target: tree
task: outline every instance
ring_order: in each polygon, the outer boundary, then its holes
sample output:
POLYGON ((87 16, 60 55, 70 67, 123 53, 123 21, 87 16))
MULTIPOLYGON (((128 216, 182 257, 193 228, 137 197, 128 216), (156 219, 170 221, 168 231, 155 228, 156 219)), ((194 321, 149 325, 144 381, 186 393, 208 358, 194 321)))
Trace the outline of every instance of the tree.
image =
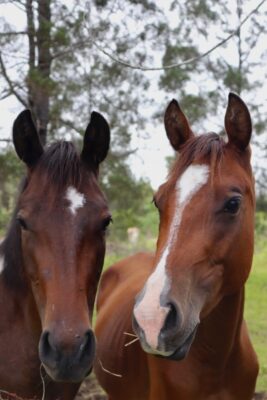
POLYGON ((1 98, 13 95, 23 106, 31 109, 43 143, 54 138, 63 138, 70 134, 77 142, 81 142, 81 136, 87 123, 92 109, 97 109, 105 114, 111 126, 112 137, 111 152, 103 174, 103 185, 110 198, 112 207, 119 207, 122 214, 127 215, 130 223, 134 223, 134 216, 138 211, 138 202, 142 204, 143 183, 135 180, 126 164, 127 157, 132 151, 130 144, 132 134, 144 126, 144 118, 140 117, 140 109, 148 100, 145 95, 149 83, 142 74, 128 70, 104 58, 95 46, 94 42, 110 45, 116 54, 122 55, 132 51, 132 57, 142 62, 147 58, 146 38, 151 41, 151 46, 160 47, 166 27, 162 13, 153 2, 142 0, 138 1, 134 0, 112 2, 96 0, 90 3, 81 2, 77 0, 68 6, 56 0, 14 0, 9 2, 14 7, 19 7, 26 27, 19 32, 5 20, 4 29, 0 36, 1 51, 0 58, 2 92, 1 98), (127 24, 137 24, 138 19, 143 22, 130 31, 127 24), (120 187, 120 193, 111 192, 111 182, 114 187, 120 187), (128 196, 130 187, 136 195, 128 196), (118 195, 125 201, 115 200, 118 195), (114 17, 119 13, 119 21, 114 17), (16 59, 15 65, 13 59, 14 55, 16 59))
MULTIPOLYGON (((266 12, 260 8, 242 25, 242 20, 258 5, 247 0, 224 1, 198 0, 193 2, 179 1, 172 1, 172 11, 178 13, 183 21, 182 26, 179 22, 174 29, 178 37, 185 37, 193 44, 188 47, 183 40, 173 40, 168 43, 163 59, 165 64, 173 63, 177 58, 182 60, 197 57, 213 45, 229 35, 239 26, 233 38, 201 60, 184 67, 164 71, 161 78, 160 85, 168 92, 176 92, 181 100, 182 107, 197 130, 212 129, 223 132, 223 121, 221 117, 217 124, 218 115, 222 115, 228 92, 233 91, 239 94, 246 100, 252 115, 254 131, 258 135, 263 133, 267 122, 265 97, 263 92, 265 76, 266 53, 263 40, 267 30, 266 12)), ((264 175, 266 171, 262 164, 255 167, 257 182, 263 191, 264 188, 264 175)), ((267 156, 267 147, 260 143, 255 133, 253 137, 254 144, 258 146, 258 152, 261 145, 263 156, 267 156)))
MULTIPOLYGON (((245 98, 251 112, 253 124, 253 142, 257 149, 257 153, 263 155, 266 159, 267 153, 267 146, 263 147, 260 140, 255 134, 260 135, 264 133, 267 120, 265 109, 264 98, 262 90, 265 77, 264 71, 266 62, 266 54, 262 46, 263 41, 267 31, 266 25, 267 19, 267 13, 257 11, 250 19, 247 24, 238 29, 233 41, 232 45, 234 57, 231 58, 226 56, 220 59, 215 55, 210 64, 217 86, 218 105, 223 103, 220 97, 222 87, 224 92, 232 90, 236 92, 245 98)), ((228 5, 228 15, 232 13, 237 25, 240 25, 248 12, 249 1, 244 0, 237 0, 228 5)), ((257 189, 260 193, 266 192, 266 170, 261 162, 256 162, 254 166, 257 189)), ((229 19, 225 22, 226 32, 230 32, 229 19)))
POLYGON ((226 37, 238 27, 233 37, 220 48, 201 60, 184 67, 164 71, 161 78, 160 84, 167 91, 176 91, 183 100, 185 110, 192 119, 192 123, 200 121, 210 113, 217 116, 225 104, 226 92, 233 91, 251 100, 250 105, 254 118, 254 127, 257 133, 262 133, 266 122, 259 103, 255 101, 255 91, 259 92, 265 77, 262 71, 267 58, 261 40, 266 32, 266 14, 260 10, 253 13, 243 26, 242 22, 252 9, 251 3, 247 0, 238 0, 225 2, 208 0, 199 0, 192 2, 180 1, 179 3, 172 1, 172 9, 179 13, 184 22, 175 27, 173 31, 185 37, 193 44, 187 47, 184 41, 173 41, 167 45, 163 58, 164 64, 170 64, 176 59, 188 59, 192 57, 197 57, 209 47, 226 37), (198 34, 198 41, 194 40, 198 34), (198 85, 192 85, 195 81, 198 85))
MULTIPOLYGON (((126 68, 103 55, 101 49, 107 49, 118 59, 125 59, 131 64, 152 64, 163 52, 163 65, 200 56, 207 43, 216 41, 240 23, 247 11, 247 1, 236 0, 236 10, 232 10, 232 2, 206 0, 186 1, 170 1, 170 13, 166 4, 160 8, 155 1, 141 0, 95 0, 91 2, 74 1, 67 6, 57 0, 12 0, 13 7, 20 7, 25 23, 25 28, 17 32, 9 23, 5 22, 3 31, 0 35, 1 52, 0 65, 2 72, 2 98, 13 94, 23 106, 32 108, 43 142, 54 137, 62 138, 70 135, 79 141, 93 108, 103 112, 110 122, 112 134, 111 154, 105 167, 103 183, 106 189, 110 191, 109 181, 119 185, 126 179, 137 190, 138 185, 127 167, 127 157, 133 151, 130 138, 145 127, 145 110, 156 106, 161 115, 167 101, 163 99, 163 95, 179 98, 191 122, 198 128, 211 116, 215 124, 229 89, 244 93, 245 99, 253 91, 253 102, 255 97, 254 91, 258 83, 251 80, 252 54, 256 41, 265 29, 264 19, 256 14, 250 23, 251 31, 240 29, 231 42, 236 44, 237 62, 228 56, 227 48, 213 53, 206 58, 183 67, 165 70, 160 77, 158 104, 147 96, 150 82, 148 75, 136 70, 126 68)), ((254 102, 251 106, 257 131, 261 131, 265 121, 258 105, 254 102)), ((125 207, 131 208, 131 204, 124 203, 125 207)))

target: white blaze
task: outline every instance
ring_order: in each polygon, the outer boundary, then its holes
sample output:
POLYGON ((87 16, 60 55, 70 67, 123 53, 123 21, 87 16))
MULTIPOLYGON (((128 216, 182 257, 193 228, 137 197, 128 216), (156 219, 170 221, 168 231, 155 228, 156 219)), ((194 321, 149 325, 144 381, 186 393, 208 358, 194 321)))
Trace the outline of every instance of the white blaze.
POLYGON ((66 198, 69 202, 70 203, 69 208, 72 214, 75 215, 77 210, 82 207, 86 202, 85 195, 77 191, 75 187, 70 186, 67 190, 66 194, 66 198))
POLYGON ((160 301, 161 296, 168 292, 170 285, 166 270, 167 259, 173 244, 178 235, 180 225, 182 218, 182 213, 192 198, 208 180, 209 174, 209 167, 206 165, 190 165, 176 182, 175 189, 176 193, 175 202, 175 213, 170 228, 168 238, 160 259, 154 271, 149 278, 146 283, 143 296, 138 304, 134 307, 134 315, 139 325, 143 330, 145 334, 147 343, 155 353, 167 355, 167 353, 160 352, 156 350, 158 346, 158 336, 169 311, 169 307, 161 306, 160 301))

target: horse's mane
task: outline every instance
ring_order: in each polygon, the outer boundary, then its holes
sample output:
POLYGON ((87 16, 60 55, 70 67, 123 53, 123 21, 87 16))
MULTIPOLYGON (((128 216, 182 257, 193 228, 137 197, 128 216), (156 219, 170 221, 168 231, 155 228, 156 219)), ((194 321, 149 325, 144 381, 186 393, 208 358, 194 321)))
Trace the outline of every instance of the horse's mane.
MULTIPOLYGON (((59 141, 49 146, 43 154, 38 162, 35 169, 38 174, 43 174, 49 185, 53 184, 55 188, 62 189, 68 185, 78 186, 81 178, 81 165, 80 158, 75 147, 71 142, 59 141)), ((0 257, 4 257, 4 267, 2 275, 6 284, 11 288, 18 289, 22 289, 26 287, 25 279, 23 279, 23 266, 21 246, 21 230, 17 220, 18 204, 17 204, 14 211, 6 236, 0 247, 0 257)), ((25 177, 19 191, 19 196, 27 188, 28 181, 25 177)))
POLYGON ((180 152, 174 163, 169 175, 169 179, 170 183, 176 182, 178 176, 190 165, 194 162, 198 162, 209 159, 208 160, 211 166, 211 171, 214 171, 215 168, 219 163, 223 155, 223 151, 225 146, 225 142, 222 137, 215 133, 211 132, 212 133, 202 134, 202 135, 190 138, 181 148, 180 152))

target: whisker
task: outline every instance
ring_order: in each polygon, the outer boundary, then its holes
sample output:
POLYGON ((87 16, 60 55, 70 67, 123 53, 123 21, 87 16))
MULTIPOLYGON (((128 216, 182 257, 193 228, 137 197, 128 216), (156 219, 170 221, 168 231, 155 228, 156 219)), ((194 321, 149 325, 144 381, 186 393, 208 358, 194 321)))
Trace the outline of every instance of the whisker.
POLYGON ((103 371, 113 376, 120 378, 122 378, 122 375, 121 374, 117 374, 110 371, 105 368, 104 367, 100 359, 98 357, 98 361, 103 371))
POLYGON ((127 347, 136 342, 139 341, 139 338, 137 337, 135 338, 129 342, 124 345, 124 347, 127 347))
POLYGON ((137 337, 135 338, 139 337, 135 334, 126 332, 123 332, 124 335, 132 336, 133 337, 137 337))
POLYGON ((40 375, 42 382, 42 386, 43 390, 42 395, 42 399, 40 400, 45 400, 45 381, 44 377, 45 378, 42 373, 42 368, 44 368, 43 364, 41 362, 40 367, 40 375))

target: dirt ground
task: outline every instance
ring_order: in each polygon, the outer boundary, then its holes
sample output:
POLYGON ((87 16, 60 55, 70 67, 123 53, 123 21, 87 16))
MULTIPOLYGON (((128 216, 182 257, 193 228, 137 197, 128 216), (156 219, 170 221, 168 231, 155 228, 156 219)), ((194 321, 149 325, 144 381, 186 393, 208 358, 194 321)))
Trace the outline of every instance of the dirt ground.
MULTIPOLYGON (((107 396, 106 395, 99 385, 96 378, 94 374, 91 374, 82 384, 78 393, 75 400, 107 400, 107 396)), ((258 399, 256 400, 260 400, 262 399, 258 399)))
MULTIPOLYGON (((75 400, 107 400, 107 397, 103 390, 100 387, 95 376, 93 374, 85 380, 82 385, 77 395, 75 400)), ((267 392, 263 393, 257 393, 252 400, 267 400, 267 392)))

